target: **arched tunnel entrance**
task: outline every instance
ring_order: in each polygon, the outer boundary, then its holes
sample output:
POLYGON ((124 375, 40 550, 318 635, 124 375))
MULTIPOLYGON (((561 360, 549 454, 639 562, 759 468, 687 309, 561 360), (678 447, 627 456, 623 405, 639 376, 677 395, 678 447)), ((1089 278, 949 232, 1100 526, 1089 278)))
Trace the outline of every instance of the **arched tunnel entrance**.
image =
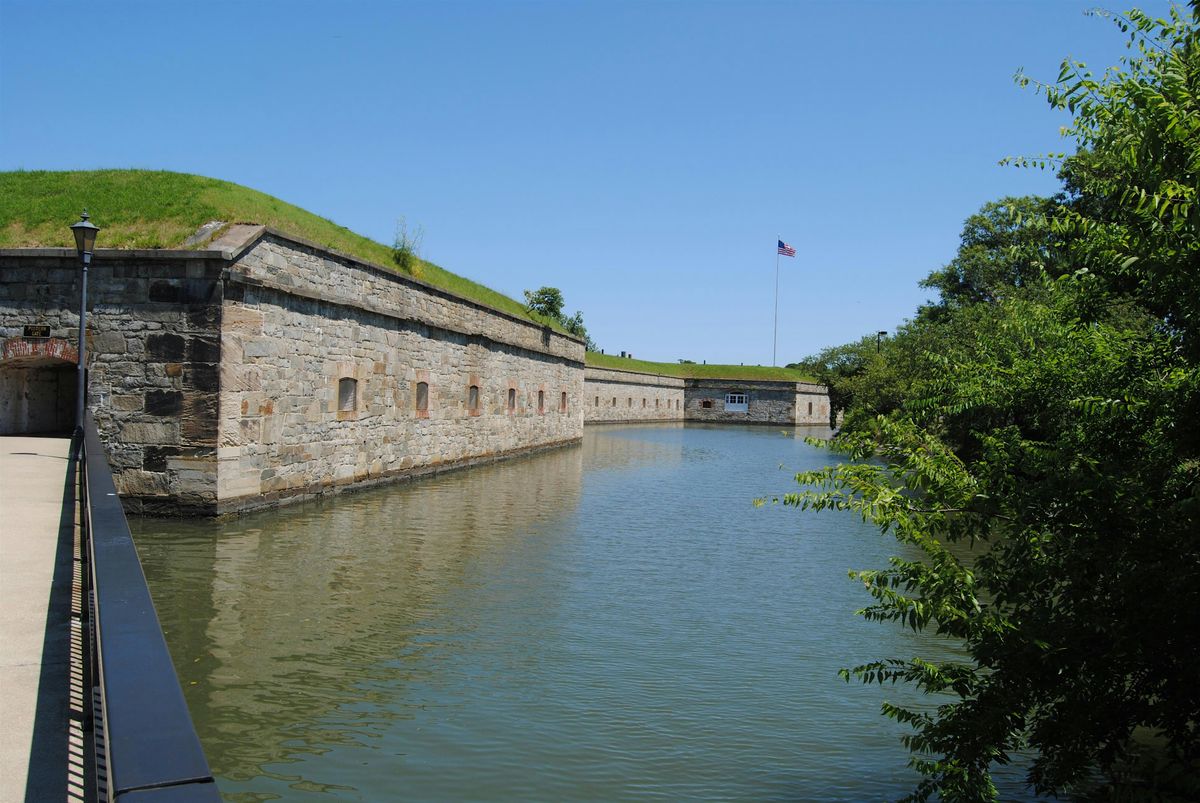
POLYGON ((77 371, 77 351, 67 341, 57 338, 42 339, 10 338, 4 341, 0 359, 0 435, 19 434, 55 434, 72 432, 75 422, 77 371))

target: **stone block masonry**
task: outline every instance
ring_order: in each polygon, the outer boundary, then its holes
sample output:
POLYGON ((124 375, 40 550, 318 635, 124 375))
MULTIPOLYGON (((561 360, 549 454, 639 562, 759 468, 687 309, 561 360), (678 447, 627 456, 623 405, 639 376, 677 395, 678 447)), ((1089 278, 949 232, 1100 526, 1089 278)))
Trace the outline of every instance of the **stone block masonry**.
POLYGON ((743 381, 712 379, 687 379, 685 387, 685 419, 691 421, 761 424, 802 425, 829 424, 829 398, 825 386, 810 383, 785 381, 743 381))
POLYGON ((789 381, 745 381, 714 379, 686 379, 627 371, 590 368, 585 369, 584 400, 585 423, 621 423, 645 421, 695 421, 706 422, 791 425, 829 424, 829 400, 826 388, 817 384, 789 381))
POLYGON ((347 271, 325 254, 268 236, 239 259, 224 300, 221 351, 222 386, 218 454, 218 512, 264 506, 280 501, 580 440, 583 347, 576 340, 421 287, 418 293, 392 274, 347 271))
POLYGON ((584 371, 583 415, 586 423, 622 423, 684 420, 684 380, 679 378, 618 370, 589 368, 584 371))
MULTIPOLYGON (((582 435, 583 344, 573 338, 386 270, 260 227, 241 226, 235 243, 224 237, 211 251, 98 251, 90 272, 88 333, 89 405, 97 417, 123 500, 135 512, 211 515, 245 510, 577 441, 582 435)), ((78 262, 68 249, 0 250, 0 426, 11 432, 32 425, 28 406, 73 409, 73 344, 78 324, 78 262), (27 326, 49 327, 51 337, 40 346, 26 336, 27 326)))
MULTIPOLYGON (((221 277, 227 263, 219 252, 99 251, 90 269, 87 350, 91 408, 104 435, 120 489, 133 508, 160 511, 212 509, 216 504, 218 377, 221 277)), ((74 421, 80 269, 73 249, 22 249, 0 251, 0 400, 0 433, 72 428, 74 421), (26 327, 40 328, 49 338, 25 337, 26 327)))

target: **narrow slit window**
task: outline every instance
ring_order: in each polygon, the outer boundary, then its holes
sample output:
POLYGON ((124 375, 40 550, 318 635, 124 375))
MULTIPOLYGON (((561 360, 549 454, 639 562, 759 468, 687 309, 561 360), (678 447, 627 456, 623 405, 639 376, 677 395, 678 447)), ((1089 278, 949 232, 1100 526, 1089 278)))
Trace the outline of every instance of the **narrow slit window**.
POLYGON ((599 396, 596 396, 595 399, 595 406, 598 407, 600 406, 599 396))
POLYGON ((642 407, 644 410, 647 406, 647 399, 643 396, 642 403, 642 407))
POLYGON ((617 399, 618 398, 614 397, 612 399, 612 406, 614 406, 614 408, 617 404, 617 399))
POLYGON ((540 390, 538 392, 538 404, 537 406, 539 414, 544 412, 544 399, 545 395, 544 391, 540 390))
POLYGON ((429 387, 427 382, 418 382, 416 388, 416 410, 419 412, 427 412, 429 400, 429 387))
POLYGON ((479 412, 480 394, 480 390, 478 385, 472 385, 469 387, 468 398, 468 409, 472 412, 479 412))
POLYGON ((353 378, 340 378, 338 385, 338 412, 354 412, 357 408, 357 380, 353 378))
POLYGON ((632 397, 628 397, 627 400, 627 406, 631 408, 632 406, 632 397))
POLYGON ((560 412, 566 413, 568 408, 567 401, 567 394, 564 390, 560 396, 560 412))
POLYGON ((516 392, 515 388, 509 388, 508 391, 507 404, 509 412, 515 411, 516 405, 516 392))
POLYGON ((808 402, 808 413, 810 416, 813 412, 813 404, 812 402, 808 402))

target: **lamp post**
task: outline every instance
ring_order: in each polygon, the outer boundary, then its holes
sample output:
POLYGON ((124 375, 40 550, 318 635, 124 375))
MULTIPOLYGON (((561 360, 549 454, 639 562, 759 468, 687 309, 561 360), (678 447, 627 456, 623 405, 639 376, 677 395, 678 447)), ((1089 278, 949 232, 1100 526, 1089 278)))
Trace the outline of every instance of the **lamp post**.
POLYGON ((876 348, 878 354, 880 351, 882 338, 887 335, 887 330, 881 330, 877 331, 876 338, 876 348))
POLYGON ((76 424, 76 433, 81 439, 83 435, 86 394, 85 338, 86 329, 87 276, 99 227, 89 222, 89 216, 85 209, 80 220, 71 226, 76 244, 76 250, 81 262, 81 280, 78 349, 76 424))

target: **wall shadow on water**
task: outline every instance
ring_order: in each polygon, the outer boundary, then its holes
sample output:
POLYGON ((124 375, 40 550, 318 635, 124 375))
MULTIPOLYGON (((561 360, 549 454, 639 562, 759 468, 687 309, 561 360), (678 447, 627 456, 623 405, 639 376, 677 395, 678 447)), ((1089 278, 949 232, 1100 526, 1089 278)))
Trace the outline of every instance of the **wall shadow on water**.
POLYGON ((130 521, 158 611, 200 736, 224 792, 236 791, 236 782, 264 774, 288 782, 290 789, 318 792, 324 785, 289 776, 284 766, 304 753, 321 753, 340 743, 366 738, 388 720, 409 716, 404 705, 394 706, 398 687, 414 681, 435 689, 438 652, 456 649, 488 611, 470 610, 472 587, 500 582, 546 588, 538 603, 545 610, 554 606, 553 583, 537 577, 546 540, 562 530, 554 522, 573 513, 580 496, 583 450, 568 448, 222 522, 137 519, 130 521))

